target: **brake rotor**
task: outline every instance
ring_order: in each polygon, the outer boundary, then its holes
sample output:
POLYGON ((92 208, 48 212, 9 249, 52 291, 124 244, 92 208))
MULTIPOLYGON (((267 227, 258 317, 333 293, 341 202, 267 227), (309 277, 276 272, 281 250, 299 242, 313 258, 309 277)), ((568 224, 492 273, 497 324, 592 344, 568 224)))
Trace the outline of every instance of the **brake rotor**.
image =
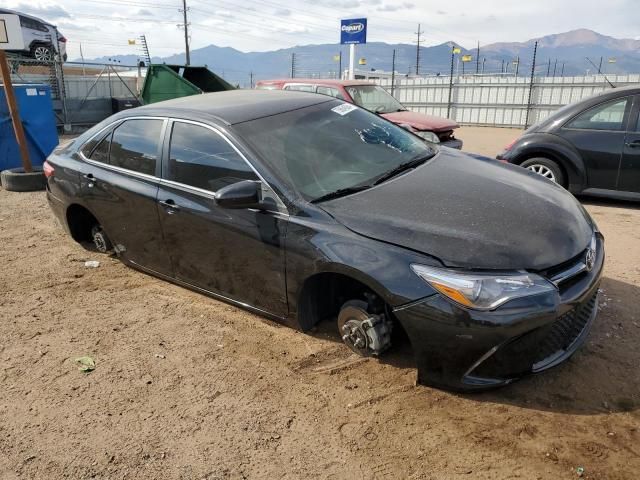
POLYGON ((378 313, 372 313, 368 311, 369 303, 358 300, 353 300, 346 303, 342 308, 338 316, 338 326, 341 337, 351 350, 362 356, 379 355, 391 346, 391 334, 393 327, 393 322, 388 318, 384 312, 378 313))
POLYGON ((348 305, 342 308, 338 317, 338 327, 340 335, 345 344, 352 350, 359 355, 364 356, 368 356, 372 354, 369 348, 369 338, 362 324, 370 318, 370 314, 366 311, 367 305, 365 302, 354 301, 351 305, 348 305))

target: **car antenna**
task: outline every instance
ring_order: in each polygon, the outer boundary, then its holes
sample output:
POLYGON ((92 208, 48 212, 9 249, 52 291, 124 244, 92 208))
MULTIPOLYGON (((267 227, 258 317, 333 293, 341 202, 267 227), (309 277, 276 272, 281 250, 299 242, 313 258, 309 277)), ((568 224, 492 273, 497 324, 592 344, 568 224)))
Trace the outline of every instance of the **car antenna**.
POLYGON ((606 75, 602 73, 600 69, 599 69, 592 60, 587 57, 585 57, 588 62, 596 69, 598 70, 598 74, 602 74, 604 77, 604 78, 611 87, 612 88, 616 88, 616 86, 610 81, 609 80, 606 75))

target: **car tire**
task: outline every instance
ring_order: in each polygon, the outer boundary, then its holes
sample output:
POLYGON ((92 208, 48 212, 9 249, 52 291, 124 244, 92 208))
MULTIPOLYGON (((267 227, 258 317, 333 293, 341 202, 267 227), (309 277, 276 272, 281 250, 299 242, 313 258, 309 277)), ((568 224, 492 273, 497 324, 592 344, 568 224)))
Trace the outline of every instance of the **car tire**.
POLYGON ((521 166, 550 180, 562 186, 565 186, 565 181, 564 174, 560 166, 555 161, 542 157, 528 159, 523 162, 521 166))
POLYGON ((17 168, 5 170, 0 173, 0 182, 3 188, 8 191, 21 192, 40 191, 45 189, 46 185, 46 179, 43 171, 41 167, 34 167, 33 172, 25 173, 23 168, 17 168))

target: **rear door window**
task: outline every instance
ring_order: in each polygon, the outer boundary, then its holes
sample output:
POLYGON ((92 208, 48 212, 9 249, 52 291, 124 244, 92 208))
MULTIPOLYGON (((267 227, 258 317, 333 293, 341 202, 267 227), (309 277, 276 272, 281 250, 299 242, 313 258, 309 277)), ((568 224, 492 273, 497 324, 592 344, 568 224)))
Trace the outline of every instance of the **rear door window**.
POLYGON ((109 163, 109 154, 111 143, 111 132, 104 138, 103 138, 87 157, 95 161, 107 164, 109 163))
POLYGON ((225 186, 244 180, 258 180, 257 176, 250 166, 235 150, 228 141, 219 134, 206 127, 182 122, 174 122, 172 130, 168 166, 167 179, 187 185, 214 192, 225 186))
POLYGON ((158 150, 160 135, 164 121, 159 119, 134 119, 125 121, 114 130, 112 138, 109 159, 111 165, 147 175, 155 175, 158 155, 158 150))
POLYGON ((108 156, 111 133, 111 130, 107 133, 103 132, 101 134, 97 135, 84 144, 81 149, 81 153, 87 158, 92 160, 99 161, 104 163, 108 163, 108 156), (102 152, 106 151, 106 157, 94 158, 99 149, 102 152))

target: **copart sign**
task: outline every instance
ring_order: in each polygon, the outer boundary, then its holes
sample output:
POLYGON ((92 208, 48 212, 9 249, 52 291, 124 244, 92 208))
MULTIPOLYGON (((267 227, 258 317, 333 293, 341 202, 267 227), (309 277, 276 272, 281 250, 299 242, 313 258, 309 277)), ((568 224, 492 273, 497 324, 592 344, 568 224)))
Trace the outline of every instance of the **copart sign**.
POLYGON ((366 42, 367 18, 361 18, 359 19, 351 19, 341 20, 341 37, 340 44, 365 44, 366 42))

